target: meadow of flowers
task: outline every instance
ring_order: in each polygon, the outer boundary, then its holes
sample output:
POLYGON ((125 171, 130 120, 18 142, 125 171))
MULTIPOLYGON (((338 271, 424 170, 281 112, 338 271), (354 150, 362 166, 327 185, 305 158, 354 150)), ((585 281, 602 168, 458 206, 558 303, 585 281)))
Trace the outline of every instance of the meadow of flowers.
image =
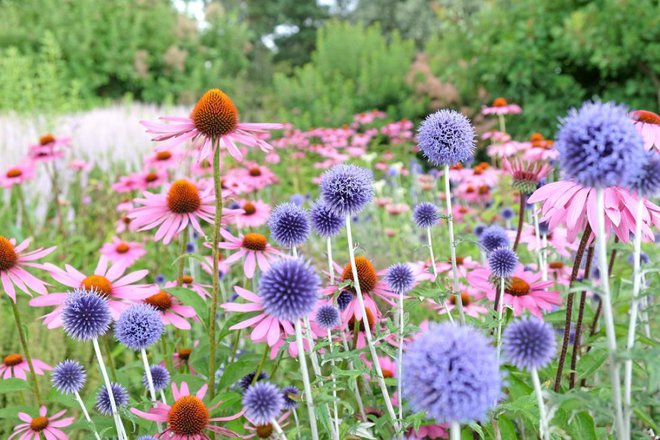
POLYGON ((440 109, 418 123, 391 120, 380 110, 355 115, 352 125, 303 131, 285 122, 244 121, 229 96, 215 88, 206 92, 192 109, 118 108, 29 124, 5 118, 0 181, 5 196, 0 215, 0 437, 12 439, 208 439, 231 438, 317 439, 605 439, 653 438, 660 430, 660 378, 657 312, 659 207, 652 201, 660 194, 660 116, 611 102, 587 102, 558 116, 558 127, 541 127, 525 139, 511 139, 505 122, 524 110, 500 97, 482 111, 499 129, 477 134, 468 118, 452 109, 440 109))

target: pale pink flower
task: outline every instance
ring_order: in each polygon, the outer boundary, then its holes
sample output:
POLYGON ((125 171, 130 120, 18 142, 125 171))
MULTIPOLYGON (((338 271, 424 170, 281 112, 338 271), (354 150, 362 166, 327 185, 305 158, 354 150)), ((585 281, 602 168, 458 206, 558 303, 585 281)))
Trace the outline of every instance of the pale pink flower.
POLYGON ((487 151, 489 157, 493 157, 502 158, 514 156, 516 155, 524 149, 524 144, 520 142, 514 141, 508 141, 503 143, 494 143, 488 146, 487 151))
POLYGON ((150 154, 145 157, 145 167, 165 170, 178 167, 185 156, 183 152, 177 149, 170 150, 161 150, 150 154))
POLYGON ((0 187, 9 188, 17 184, 22 184, 27 181, 33 179, 35 175, 34 168, 34 164, 28 162, 24 162, 8 168, 7 170, 0 175, 0 187))
POLYGON ((235 169, 236 177, 255 192, 279 181, 278 177, 267 167, 254 163, 247 163, 245 168, 241 168, 235 169))
POLYGON ((92 164, 84 160, 80 159, 75 159, 77 160, 72 160, 69 164, 69 166, 72 170, 80 172, 81 171, 88 171, 92 168, 92 164))
POLYGON ((244 212, 232 218, 232 222, 240 228, 247 227, 258 227, 263 225, 267 222, 271 212, 271 206, 260 200, 254 200, 252 201, 244 199, 236 201, 238 205, 244 212))
MULTIPOLYGON (((473 287, 459 286, 464 313, 471 317, 478 318, 482 315, 490 313, 488 309, 482 305, 476 302, 476 297, 478 296, 478 292, 473 287)), ((432 307, 442 314, 445 314, 449 312, 453 312, 456 308, 456 304, 457 300, 456 295, 450 295, 446 302, 446 308, 442 304, 438 304, 432 301, 432 307)))
POLYGON ((167 282, 164 287, 165 290, 160 290, 159 292, 144 299, 143 302, 157 309, 160 314, 162 323, 166 325, 170 324, 180 329, 187 330, 191 330, 191 325, 185 318, 196 318, 196 313, 193 307, 182 304, 177 298, 166 291, 170 287, 176 287, 177 283, 173 282, 167 282))
MULTIPOLYGON (((255 437, 262 438, 273 438, 272 435, 274 431, 272 424, 264 425, 258 425, 247 417, 244 417, 249 421, 243 425, 244 429, 251 433, 240 438, 246 439, 255 438, 255 437)), ((277 421, 281 428, 287 427, 288 423, 286 420, 290 415, 290 411, 286 411, 279 417, 277 421)))
POLYGON ((103 255, 107 257, 110 262, 123 264, 124 266, 129 267, 142 257, 147 253, 143 244, 135 242, 126 242, 115 236, 110 243, 106 243, 101 247, 100 252, 103 255))
POLYGON ((18 412, 18 418, 25 423, 15 425, 13 434, 7 438, 10 440, 14 439, 21 440, 39 440, 43 434, 45 440, 67 440, 70 438, 60 429, 74 424, 75 417, 61 418, 66 412, 66 410, 60 411, 49 417, 47 415, 47 410, 46 406, 41 406, 39 410, 39 416, 33 417, 26 413, 22 412, 18 412))
POLYGON ((407 437, 409 440, 416 439, 433 439, 431 440, 449 438, 449 434, 448 430, 449 426, 446 424, 435 424, 433 425, 423 425, 416 429, 410 428, 407 433, 407 437))
POLYGON ((517 114, 522 112, 521 107, 516 104, 509 104, 505 98, 499 97, 495 99, 490 107, 486 106, 482 106, 482 114, 486 115, 493 114, 501 115, 512 114, 517 114))
MULTIPOLYGON (((577 241, 569 241, 567 237, 567 231, 564 227, 557 226, 546 234, 546 239, 551 252, 555 252, 559 255, 565 257, 570 257, 572 251, 576 251, 578 246, 577 241)), ((529 251, 534 252, 542 248, 543 244, 541 236, 537 239, 534 227, 525 223, 522 230, 520 242, 526 244, 529 251)), ((513 230, 508 230, 507 233, 512 242, 515 238, 517 231, 513 230)))
POLYGON ((244 258, 243 270, 246 277, 253 278, 257 265, 262 272, 264 272, 269 269, 272 261, 276 260, 283 255, 280 251, 271 246, 264 235, 256 233, 250 233, 236 237, 226 230, 222 228, 221 233, 225 241, 218 243, 219 248, 227 250, 238 250, 234 253, 222 261, 226 264, 230 265, 244 258))
MULTIPOLYGON (((27 375, 30 371, 29 365, 25 357, 18 353, 14 353, 4 357, 2 364, 0 364, 0 376, 2 379, 17 378, 27 381, 27 375)), ((40 360, 32 357, 32 363, 36 375, 44 375, 45 371, 49 371, 53 369, 51 366, 40 360)))
POLYGON ((648 151, 654 148, 660 153, 660 116, 653 112, 645 110, 637 110, 630 113, 630 116, 633 120, 637 130, 642 137, 644 142, 644 146, 648 151))
MULTIPOLYGON (((479 262, 474 261, 471 256, 462 257, 464 256, 457 256, 456 259, 457 271, 460 278, 465 278, 470 271, 479 267, 480 266, 479 262)), ((452 272, 452 264, 449 257, 444 261, 440 261, 436 263, 436 269, 439 274, 452 272)))
POLYGON ((41 248, 28 252, 24 252, 30 244, 30 239, 26 239, 17 246, 15 239, 8 239, 0 235, 0 279, 3 289, 12 300, 16 303, 15 286, 26 294, 31 295, 30 289, 42 295, 47 293, 46 287, 47 283, 37 278, 27 271, 25 267, 30 267, 38 269, 44 269, 45 265, 33 262, 48 255, 56 248, 52 247, 45 249, 41 248))

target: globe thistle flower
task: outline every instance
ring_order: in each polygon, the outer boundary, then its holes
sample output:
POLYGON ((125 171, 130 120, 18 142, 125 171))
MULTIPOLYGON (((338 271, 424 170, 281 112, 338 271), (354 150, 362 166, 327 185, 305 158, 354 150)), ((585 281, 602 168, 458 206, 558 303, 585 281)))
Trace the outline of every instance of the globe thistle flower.
POLYGON ((481 237, 481 236, 485 230, 486 230, 487 226, 482 224, 479 224, 474 227, 474 233, 477 238, 481 237))
POLYGON ((448 323, 430 325, 428 330, 412 342, 403 358, 403 394, 415 411, 426 411, 427 415, 440 423, 449 422, 466 423, 485 420, 488 412, 496 403, 501 396, 502 380, 496 356, 496 352, 490 341, 477 330, 468 326, 458 326, 448 323))
POLYGON ((511 220, 515 215, 515 211, 511 208, 510 207, 506 207, 501 210, 500 214, 504 220, 511 220))
POLYGON ((510 277, 518 266, 518 258, 515 252, 508 248, 496 248, 488 255, 488 262, 491 273, 498 278, 506 278, 510 277))
POLYGON ((309 236, 310 232, 310 220, 306 210, 292 203, 284 203, 275 207, 268 222, 272 238, 279 244, 286 247, 295 247, 299 246, 305 242, 309 236))
POLYGON ((266 424, 277 417, 282 411, 285 405, 284 398, 281 390, 274 385, 268 382, 258 382, 248 388, 244 394, 242 402, 245 408, 245 414, 247 418, 257 424, 266 424))
POLYGON ((634 191, 642 197, 651 198, 660 192, 660 156, 657 152, 649 151, 644 154, 644 160, 637 175, 630 181, 630 189, 634 191))
POLYGON ((453 110, 442 109, 427 116, 418 129, 418 145, 431 164, 452 166, 460 162, 465 162, 472 159, 475 146, 475 132, 469 120, 462 114, 453 110))
MULTIPOLYGON (((169 371, 165 367, 158 365, 154 365, 150 367, 153 386, 155 391, 158 392, 165 389, 169 385, 171 381, 171 377, 169 371)), ((142 378, 142 382, 145 388, 149 388, 149 382, 145 371, 145 373, 142 378)))
POLYGON ((156 437, 148 435, 145 435, 138 437, 137 440, 157 440, 156 437))
MULTIPOLYGON (((255 376, 257 372, 251 372, 241 378, 238 382, 239 386, 242 390, 244 392, 251 386, 255 376)), ((257 379, 257 381, 267 380, 269 377, 268 372, 261 370, 257 379)))
POLYGON ((484 229, 479 237, 479 244, 483 247, 486 252, 490 252, 497 248, 508 247, 510 246, 509 238, 506 232, 503 228, 498 225, 490 225, 484 229))
POLYGON ((643 141, 634 126, 630 121, 625 107, 613 103, 585 102, 579 110, 572 109, 562 122, 555 145, 560 154, 560 164, 567 177, 587 187, 600 188, 616 186, 627 187, 639 172, 644 159, 643 141))
MULTIPOLYGON (((98 393, 96 399, 96 409, 103 415, 108 416, 112 414, 112 408, 107 386, 103 386, 98 393)), ((128 392, 125 387, 117 383, 111 383, 111 389, 117 409, 128 404, 129 396, 128 392)))
POLYGON ((332 237, 338 234, 344 225, 344 217, 338 214, 327 206, 322 200, 317 200, 312 205, 310 210, 312 226, 316 233, 320 236, 325 238, 332 237))
POLYGON ((152 306, 147 304, 136 304, 124 311, 120 316, 115 325, 115 336, 118 341, 128 347, 129 349, 137 351, 146 349, 158 341, 164 329, 158 310, 152 306))
POLYGON ((327 304, 319 307, 316 313, 315 321, 322 329, 326 330, 330 330, 340 325, 340 316, 339 312, 336 308, 331 305, 327 304))
POLYGON ((416 225, 420 228, 428 228, 434 226, 439 221, 440 217, 440 213, 438 207, 432 203, 424 202, 415 206, 413 212, 413 219, 416 225))
POLYGON ((373 187, 373 176, 370 170, 353 165, 339 164, 327 171, 323 174, 320 186, 321 195, 328 208, 332 210, 339 215, 344 217, 349 214, 357 214, 372 200, 374 192, 373 187))
POLYGON ((503 335, 503 352, 505 357, 514 365, 520 369, 526 369, 530 370, 543 368, 551 362, 556 350, 555 333, 551 325, 537 318, 524 318, 510 324, 505 331, 503 335))
POLYGON ((87 291, 83 289, 75 289, 65 300, 61 316, 65 333, 74 339, 79 340, 89 340, 97 338, 105 334, 109 327, 111 316, 109 307, 106 299, 99 295, 94 291, 87 291))
POLYGON ((56 365, 52 373, 51 382, 57 390, 65 394, 72 394, 80 392, 86 381, 86 372, 83 366, 78 362, 74 360, 66 360, 56 365))
POLYGON ((308 262, 298 259, 286 259, 273 264, 270 269, 263 274, 259 288, 259 294, 266 312, 275 317, 293 322, 308 315, 313 310, 318 298, 320 285, 320 279, 308 262))
POLYGON ((353 299, 353 293, 348 290, 343 290, 337 297, 336 301, 338 306, 339 310, 343 312, 349 305, 353 299))
POLYGON ((394 292, 398 294, 404 294, 409 292, 413 287, 415 280, 415 276, 411 268, 408 264, 395 264, 388 268, 385 276, 385 280, 392 290, 394 292))
POLYGON ((284 410, 288 410, 287 411, 295 409, 299 406, 299 401, 301 394, 300 390, 294 386, 285 386, 281 391, 284 398, 284 410))

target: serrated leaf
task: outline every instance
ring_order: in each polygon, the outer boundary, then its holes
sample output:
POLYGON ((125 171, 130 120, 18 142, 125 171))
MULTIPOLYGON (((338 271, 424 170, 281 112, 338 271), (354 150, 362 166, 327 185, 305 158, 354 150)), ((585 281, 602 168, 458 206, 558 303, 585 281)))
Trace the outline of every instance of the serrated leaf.
POLYGON ((8 378, 10 379, 0 380, 0 394, 7 393, 15 392, 29 389, 30 387, 27 381, 16 378, 8 378))
POLYGON ((572 438, 583 440, 596 440, 597 438, 594 421, 591 415, 587 411, 582 411, 577 413, 572 417, 568 426, 568 432, 572 434, 572 438))

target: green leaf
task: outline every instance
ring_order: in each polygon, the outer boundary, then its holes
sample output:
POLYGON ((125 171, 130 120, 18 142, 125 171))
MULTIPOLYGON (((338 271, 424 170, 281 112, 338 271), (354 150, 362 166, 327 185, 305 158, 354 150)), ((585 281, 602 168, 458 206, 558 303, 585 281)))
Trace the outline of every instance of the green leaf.
POLYGON ((218 389, 223 389, 227 388, 238 381, 243 376, 255 370, 255 366, 258 364, 253 357, 247 356, 243 356, 234 362, 226 366, 218 384, 218 389))
POLYGON ((198 316, 205 328, 208 324, 208 306, 204 300, 195 292, 189 289, 178 287, 173 287, 165 289, 165 290, 180 300, 185 305, 193 307, 198 316))
POLYGON ((597 438, 594 421, 590 414, 584 410, 575 414, 570 421, 568 428, 568 432, 570 433, 572 438, 583 440, 596 440, 597 438))
POLYGON ((606 348, 595 348, 592 350, 583 357, 580 360, 577 367, 577 373, 579 378, 584 378, 592 375, 595 371, 599 369, 606 360, 608 355, 606 348))
POLYGON ((9 393, 19 391, 26 390, 30 388, 28 382, 17 378, 8 378, 10 379, 0 380, 0 394, 5 393, 9 393))

